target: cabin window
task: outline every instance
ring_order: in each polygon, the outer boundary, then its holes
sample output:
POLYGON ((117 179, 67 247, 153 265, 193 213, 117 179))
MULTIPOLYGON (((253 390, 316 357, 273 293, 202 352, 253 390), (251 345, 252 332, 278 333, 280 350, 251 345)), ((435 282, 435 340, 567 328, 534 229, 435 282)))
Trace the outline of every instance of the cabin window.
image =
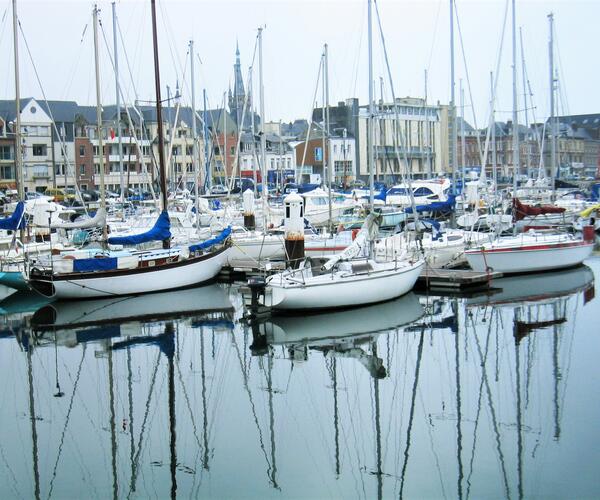
POLYGON ((290 205, 286 205, 286 218, 289 219, 290 217, 290 205))

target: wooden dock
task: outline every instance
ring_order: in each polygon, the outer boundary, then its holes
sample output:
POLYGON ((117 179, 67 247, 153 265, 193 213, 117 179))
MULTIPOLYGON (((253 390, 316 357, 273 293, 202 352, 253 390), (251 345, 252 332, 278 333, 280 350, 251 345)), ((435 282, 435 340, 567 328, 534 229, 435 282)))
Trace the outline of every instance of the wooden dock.
POLYGON ((425 268, 417 281, 416 288, 422 290, 442 291, 454 293, 469 292, 476 290, 481 290, 490 289, 493 280, 502 277, 502 273, 498 272, 480 272, 467 269, 439 269, 425 268))

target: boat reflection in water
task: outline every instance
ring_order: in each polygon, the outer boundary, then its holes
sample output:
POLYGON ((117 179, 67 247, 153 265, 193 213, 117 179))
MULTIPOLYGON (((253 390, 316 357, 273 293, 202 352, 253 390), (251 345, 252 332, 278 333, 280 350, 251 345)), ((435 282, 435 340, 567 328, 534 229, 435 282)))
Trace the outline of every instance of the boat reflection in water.
POLYGON ((139 335, 140 325, 161 321, 189 318, 193 320, 205 313, 233 313, 233 306, 230 301, 226 289, 220 285, 215 284, 201 287, 176 291, 136 296, 120 297, 82 301, 59 301, 50 303, 36 311, 31 319, 31 324, 34 330, 42 335, 51 333, 64 332, 63 338, 58 342, 67 344, 90 340, 128 335, 139 335))
MULTIPOLYGON (((305 315, 301 316, 293 315, 277 316, 259 325, 260 335, 267 344, 273 346, 283 345, 287 348, 291 358, 297 361, 308 359, 308 350, 319 350, 327 357, 343 357, 354 358, 364 365, 373 377, 382 378, 386 376, 386 370, 379 358, 365 352, 359 345, 373 343, 379 334, 385 333, 413 322, 420 318, 424 312, 416 294, 410 293, 401 298, 375 305, 341 311, 305 315)), ((262 342, 255 337, 255 346, 262 342)))
POLYGON ((241 497, 384 498, 597 497, 598 487, 596 465, 600 457, 596 428, 600 410, 593 402, 600 387, 595 368, 600 339, 590 327, 598 317, 598 300, 593 299, 593 278, 600 268, 600 261, 592 261, 591 267, 534 276, 516 276, 495 282, 495 294, 472 298, 449 298, 410 294, 396 300, 362 308, 303 316, 276 316, 249 325, 234 320, 244 313, 234 289, 220 285, 150 296, 48 304, 32 316, 6 315, 6 321, 15 327, 10 337, 0 339, 0 362, 4 368, 0 414, 0 498, 64 498, 86 496, 121 498, 237 498, 241 497))

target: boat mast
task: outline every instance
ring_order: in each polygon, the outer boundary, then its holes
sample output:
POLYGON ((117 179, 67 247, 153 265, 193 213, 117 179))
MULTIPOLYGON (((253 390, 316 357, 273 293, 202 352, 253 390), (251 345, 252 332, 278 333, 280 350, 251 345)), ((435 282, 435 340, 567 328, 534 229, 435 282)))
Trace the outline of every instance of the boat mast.
POLYGON ((557 150, 556 143, 555 114, 555 91, 554 64, 553 44, 554 30, 554 17, 553 12, 547 15, 549 22, 549 42, 548 46, 549 50, 549 66, 550 88, 550 123, 551 145, 551 167, 552 189, 552 199, 555 199, 556 191, 555 179, 557 174, 556 155, 557 150))
POLYGON ((457 118, 455 102, 455 71, 454 36, 454 0, 450 0, 449 4, 450 12, 450 80, 451 91, 450 104, 450 120, 452 125, 451 128, 452 131, 450 139, 451 145, 451 168, 453 184, 453 191, 456 192, 457 148, 457 118))
POLYGON ((428 98, 428 72, 426 68, 424 71, 424 100, 425 122, 425 149, 427 169, 428 177, 432 177, 432 169, 430 151, 430 125, 429 121, 428 98))
POLYGON ((190 40, 189 44, 190 58, 191 82, 191 96, 192 118, 192 139, 193 143, 192 148, 192 161, 195 180, 194 186, 195 186, 194 190, 196 214, 197 221, 196 226, 197 231, 199 231, 199 190, 198 186, 200 177, 199 172, 198 156, 197 137, 196 118, 195 95, 195 89, 194 54, 194 41, 190 40))
POLYGON ((213 184, 211 163, 209 156, 209 132, 207 122, 208 117, 207 106, 207 102, 206 89, 203 89, 203 127, 204 149, 204 158, 206 169, 206 189, 210 192, 213 184))
POLYGON ((323 77, 324 109, 323 118, 324 122, 323 137, 323 163, 324 169, 327 169, 328 197, 328 203, 329 231, 332 232, 332 177, 332 160, 328 157, 331 153, 331 148, 329 144, 329 134, 330 130, 329 115, 329 85, 328 80, 329 76, 328 71, 328 45, 324 43, 323 62, 324 66, 323 77))
MULTIPOLYGON (((121 109, 119 85, 118 47, 116 25, 117 27, 116 5, 113 0, 112 5, 113 35, 115 78, 116 106, 116 132, 118 139, 119 169, 121 190, 120 188, 121 200, 125 203, 124 180, 123 155, 122 137, 121 134, 121 128, 120 124, 121 120, 121 109)), ((127 168, 131 168, 129 164, 127 168)))
POLYGON ((517 84, 517 69, 516 62, 517 54, 516 31, 516 4, 515 0, 512 0, 512 80, 513 92, 512 129, 513 163, 513 198, 516 198, 517 194, 517 177, 520 171, 519 160, 519 145, 518 122, 518 113, 517 109, 518 105, 517 84))
POLYGON ((261 150, 261 177, 262 185, 263 211, 263 218, 265 223, 263 227, 266 230, 267 202, 267 196, 268 198, 266 176, 267 172, 266 159, 266 145, 265 122, 264 96, 263 73, 263 62, 262 39, 262 26, 258 30, 259 65, 259 85, 260 107, 260 128, 261 150))
POLYGON ((491 103, 491 124, 492 128, 491 135, 491 141, 492 153, 491 157, 492 163, 492 174, 494 186, 494 190, 498 189, 497 188, 497 162, 496 139, 495 109, 494 83, 493 80, 493 72, 490 72, 491 103))
POLYGON ((373 171, 374 161, 373 134, 373 123, 375 111, 374 108, 373 85, 372 40, 372 0, 368 0, 368 67, 369 89, 369 100, 367 124, 367 166, 369 174, 369 201, 371 209, 373 211, 374 203, 374 175, 373 171))
MULTIPOLYGON (((524 113, 524 124, 527 130, 527 135, 525 136, 525 140, 530 143, 528 115, 527 98, 527 87, 526 70, 524 49, 522 33, 522 29, 520 26, 519 30, 520 44, 521 48, 522 68, 523 92, 523 97, 524 101, 523 105, 524 113)), ((531 160, 530 149, 527 143, 526 146, 527 174, 529 178, 531 167, 531 160)))
POLYGON ((466 158, 465 160, 466 152, 465 124, 464 91, 462 81, 460 78, 460 95, 461 117, 461 124, 460 128, 461 136, 461 153, 462 173, 463 183, 465 182, 466 176, 466 158))
MULTIPOLYGON (((164 156, 164 140, 163 133, 162 110, 160 81, 157 34, 156 11, 155 0, 151 0, 152 24, 153 47, 154 55, 155 83, 157 120, 158 124, 158 147, 159 163, 160 181, 162 208, 165 212, 168 208, 166 174, 164 156)), ((168 249, 170 246, 170 240, 163 240, 163 248, 168 249)))
POLYGON ((15 177, 19 200, 24 200, 24 182, 21 143, 21 127, 20 104, 20 85, 19 68, 18 45, 18 31, 17 4, 17 0, 12 0, 13 14, 13 37, 14 59, 15 87, 15 100, 16 114, 14 134, 15 140, 14 152, 15 156, 15 177))
MULTIPOLYGON (((100 203, 101 209, 106 210, 104 173, 104 156, 102 130, 102 118, 101 95, 99 65, 98 42, 98 9, 96 4, 93 11, 94 41, 95 73, 96 85, 96 109, 97 127, 98 145, 100 177, 100 186, 101 196, 100 203)), ((103 225, 103 240, 106 241, 107 237, 107 226, 105 222, 103 225)))

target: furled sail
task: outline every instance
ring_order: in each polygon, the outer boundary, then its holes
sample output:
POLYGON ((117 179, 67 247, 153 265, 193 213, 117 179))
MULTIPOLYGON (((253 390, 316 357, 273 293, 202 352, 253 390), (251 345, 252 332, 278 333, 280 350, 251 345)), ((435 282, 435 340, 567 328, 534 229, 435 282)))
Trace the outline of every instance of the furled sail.
POLYGON ((72 222, 56 223, 51 225, 52 228, 63 229, 85 229, 89 228, 100 227, 104 225, 106 221, 106 212, 104 209, 100 208, 92 218, 88 218, 72 222))
POLYGON ((513 200, 514 220, 517 221, 521 220, 528 216, 536 216, 544 214, 561 213, 565 213, 565 208, 548 205, 543 205, 537 206, 529 205, 521 203, 518 199, 514 198, 513 200))
POLYGON ((6 218, 0 219, 0 229, 7 230, 13 230, 24 229, 26 226, 26 221, 24 215, 24 201, 19 201, 12 215, 6 218))
POLYGON ((157 220, 153 228, 146 232, 140 234, 127 236, 117 236, 108 238, 108 243, 115 245, 135 245, 152 241, 161 241, 171 238, 170 225, 170 219, 167 211, 163 210, 157 220))
POLYGON ((377 237, 379 229, 379 225, 382 218, 381 214, 374 213, 370 213, 367 217, 356 237, 350 246, 349 246, 339 254, 333 256, 323 265, 323 269, 329 270, 339 261, 353 258, 366 251, 368 242, 374 241, 377 237))

